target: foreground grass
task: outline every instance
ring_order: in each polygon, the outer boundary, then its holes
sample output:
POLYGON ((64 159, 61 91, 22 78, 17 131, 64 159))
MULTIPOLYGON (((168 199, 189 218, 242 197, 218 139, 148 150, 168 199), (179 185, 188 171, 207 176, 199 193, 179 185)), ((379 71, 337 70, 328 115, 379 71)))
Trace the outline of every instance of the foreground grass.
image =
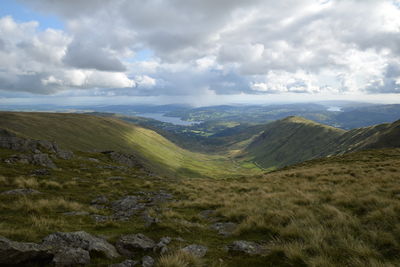
MULTIPOLYGON (((0 191, 23 187, 36 189, 44 193, 28 196, 16 196, 0 195, 0 235, 22 241, 40 241, 45 235, 57 231, 70 231, 83 230, 106 237, 112 243, 122 234, 141 232, 155 239, 165 236, 185 239, 172 242, 170 253, 158 259, 158 266, 396 266, 400 265, 400 149, 391 150, 369 151, 308 162, 262 175, 230 179, 172 179, 150 176, 136 169, 114 170, 98 168, 102 164, 112 165, 105 156, 95 153, 82 153, 74 160, 57 162, 59 169, 52 171, 51 175, 35 177, 28 174, 37 167, 26 165, 1 165, 0 191), (146 228, 138 216, 126 222, 95 223, 89 216, 65 216, 64 211, 86 211, 107 215, 107 211, 99 210, 93 211, 89 204, 99 194, 105 195, 111 200, 140 191, 154 191, 163 189, 173 193, 175 201, 165 203, 159 210, 149 211, 161 220, 157 225, 146 228), (268 252, 262 256, 233 255, 225 251, 224 246, 235 240, 246 240, 260 242, 268 252), (209 227, 213 222, 198 215, 203 210, 213 210, 218 221, 235 222, 238 226, 230 237, 222 237, 209 227), (192 243, 204 245, 210 248, 205 258, 200 261, 180 252, 179 248, 192 243), (121 181, 106 180, 110 176, 123 176, 128 178, 121 181), (84 160, 88 157, 97 158, 100 163, 84 160)), ((94 265, 106 264, 100 259, 95 259, 94 265)), ((10 152, 1 150, 1 157, 6 157, 10 152)))

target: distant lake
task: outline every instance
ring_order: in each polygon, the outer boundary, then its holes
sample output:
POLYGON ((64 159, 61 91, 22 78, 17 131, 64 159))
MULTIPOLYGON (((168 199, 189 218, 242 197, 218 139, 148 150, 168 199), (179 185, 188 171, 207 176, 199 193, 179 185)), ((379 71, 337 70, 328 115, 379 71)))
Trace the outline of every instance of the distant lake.
POLYGON ((329 107, 327 110, 327 111, 336 112, 342 111, 342 108, 340 107, 331 106, 333 107, 329 107))
POLYGON ((177 125, 188 126, 195 124, 201 123, 202 122, 194 121, 184 121, 177 117, 170 117, 166 116, 162 113, 138 113, 134 115, 137 116, 154 119, 160 121, 170 123, 177 125))

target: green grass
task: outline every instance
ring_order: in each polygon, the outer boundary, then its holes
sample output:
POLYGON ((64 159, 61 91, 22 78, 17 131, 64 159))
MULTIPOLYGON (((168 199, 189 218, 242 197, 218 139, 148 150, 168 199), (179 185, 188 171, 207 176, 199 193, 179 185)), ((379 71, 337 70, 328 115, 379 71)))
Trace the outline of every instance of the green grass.
POLYGON ((76 151, 92 151, 113 150, 135 154, 149 169, 166 176, 211 177, 224 177, 241 173, 240 167, 225 157, 192 152, 179 147, 154 131, 137 126, 114 118, 93 116, 82 114, 44 113, 0 112, 0 127, 10 130, 24 137, 42 140, 51 140, 56 142, 64 148, 76 151))
MULTIPOLYGON (((400 170, 400 149, 359 152, 342 156, 315 160, 261 175, 226 179, 197 178, 189 179, 155 178, 138 169, 102 169, 99 165, 116 165, 101 153, 78 153, 74 160, 56 160, 58 169, 51 171, 51 175, 34 177, 29 174, 39 167, 26 164, 11 165, 0 162, 0 192, 22 187, 35 188, 43 193, 38 195, 24 196, 0 195, 0 235, 14 240, 39 242, 43 237, 56 231, 72 231, 83 230, 90 233, 103 236, 113 243, 123 234, 143 233, 155 239, 165 236, 184 238, 185 242, 173 241, 170 247, 172 253, 159 261, 162 267, 177 261, 187 262, 201 266, 394 266, 400 265, 400 230, 398 226, 400 222, 400 189, 398 181, 400 170), (105 195, 112 201, 139 191, 156 191, 162 189, 174 194, 174 201, 162 204, 159 210, 152 211, 162 222, 147 229, 139 215, 125 222, 95 223, 89 216, 66 216, 61 213, 75 210, 108 215, 109 210, 93 210, 89 202, 98 195, 105 195), (232 255, 224 250, 224 246, 235 240, 248 240, 261 242, 268 252, 263 256, 232 255), (238 227, 231 237, 223 238, 208 227, 212 223, 198 216, 198 212, 212 208, 221 221, 237 222, 238 227), (204 259, 198 262, 179 253, 179 248, 192 243, 205 245, 210 249, 204 259), (111 176, 123 176, 128 178, 121 181, 106 180, 111 176), (88 157, 99 159, 99 163, 88 161, 88 157)), ((123 260, 119 259, 111 261, 95 257, 92 262, 94 266, 123 260)), ((17 152, 0 149, 0 158, 6 158, 17 152)))

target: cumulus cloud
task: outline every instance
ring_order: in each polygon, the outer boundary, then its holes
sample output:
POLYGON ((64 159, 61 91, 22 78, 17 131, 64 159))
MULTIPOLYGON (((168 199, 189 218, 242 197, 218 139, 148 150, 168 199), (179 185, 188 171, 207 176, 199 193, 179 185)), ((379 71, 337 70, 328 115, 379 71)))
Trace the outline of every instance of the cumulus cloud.
POLYGON ((35 91, 42 93, 50 93, 67 87, 76 88, 100 87, 118 94, 158 95, 197 94, 212 92, 218 94, 295 92, 300 93, 399 93, 400 37, 400 0, 371 0, 367 1, 349 0, 289 0, 279 1, 203 0, 199 1, 173 0, 150 0, 146 1, 132 0, 89 0, 85 1, 19 0, 31 7, 60 17, 67 23, 64 31, 50 30, 38 33, 36 22, 16 23, 10 17, 2 19, 0 25, 0 84, 3 89, 35 91), (135 54, 144 49, 151 50, 154 56, 135 62, 135 54), (38 88, 27 89, 30 85, 38 88))
POLYGON ((71 64, 65 64, 65 61, 69 61, 69 47, 73 39, 73 37, 60 30, 48 29, 44 31, 38 31, 38 23, 34 22, 20 23, 15 22, 12 17, 8 16, 0 19, 0 33, 2 44, 0 51, 0 89, 14 92, 21 91, 42 94, 51 94, 63 90, 74 88, 78 88, 82 89, 98 87, 103 88, 116 88, 135 87, 135 82, 131 79, 129 79, 125 73, 121 72, 125 68, 118 61, 114 62, 110 59, 106 57, 94 57, 93 52, 83 53, 80 55, 81 61, 74 62, 87 62, 88 65, 71 64))

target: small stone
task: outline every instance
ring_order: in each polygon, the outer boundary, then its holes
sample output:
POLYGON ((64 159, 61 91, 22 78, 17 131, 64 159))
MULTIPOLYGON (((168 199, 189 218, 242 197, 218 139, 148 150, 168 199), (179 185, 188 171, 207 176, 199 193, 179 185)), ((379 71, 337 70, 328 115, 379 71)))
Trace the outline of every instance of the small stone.
POLYGON ((193 256, 200 257, 198 258, 204 257, 208 250, 208 248, 204 246, 195 244, 192 244, 182 249, 182 251, 186 252, 193 255, 193 256))
POLYGON ((145 267, 150 267, 154 266, 155 260, 150 256, 144 256, 142 259, 142 266, 145 267))
POLYGON ((211 227, 211 229, 216 230, 219 234, 224 236, 226 237, 231 235, 235 230, 237 226, 237 224, 232 222, 220 222, 213 224, 211 227))
POLYGON ((238 240, 240 241, 235 241, 231 244, 227 246, 226 245, 226 250, 230 252, 242 253, 252 255, 258 255, 263 254, 264 250, 262 246, 254 242, 248 241, 238 240))
POLYGON ((101 223, 106 222, 111 220, 110 216, 106 216, 97 214, 92 214, 91 216, 93 220, 97 223, 101 223))

